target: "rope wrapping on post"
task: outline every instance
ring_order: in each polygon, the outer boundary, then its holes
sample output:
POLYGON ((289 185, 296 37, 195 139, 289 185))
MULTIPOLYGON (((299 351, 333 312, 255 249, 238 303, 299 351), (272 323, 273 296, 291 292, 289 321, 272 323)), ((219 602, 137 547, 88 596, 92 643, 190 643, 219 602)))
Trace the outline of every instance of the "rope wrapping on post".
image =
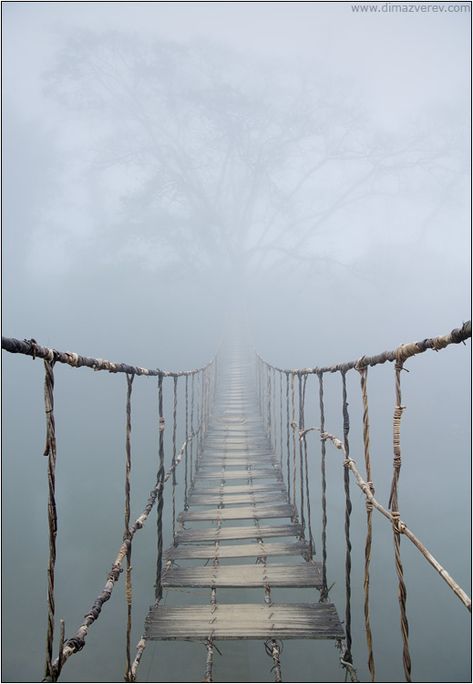
POLYGON ((295 376, 293 372, 291 372, 291 411, 292 443, 292 503, 294 510, 294 521, 298 521, 296 502, 296 439, 295 404, 295 376))

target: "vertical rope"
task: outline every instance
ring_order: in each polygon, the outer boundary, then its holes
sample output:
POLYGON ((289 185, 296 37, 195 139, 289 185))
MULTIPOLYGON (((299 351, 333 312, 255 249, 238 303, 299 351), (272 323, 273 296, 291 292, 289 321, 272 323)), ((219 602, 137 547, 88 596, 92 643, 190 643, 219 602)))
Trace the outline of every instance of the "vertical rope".
MULTIPOLYGON (((302 438, 304 457, 305 482, 307 514, 307 518, 309 537, 309 550, 308 555, 309 559, 312 559, 314 554, 315 548, 312 530, 311 517, 310 491, 309 486, 308 457, 308 450, 307 446, 306 433, 302 432, 302 438)), ((303 424, 305 424, 305 415, 304 417, 305 407, 306 385, 309 376, 306 374, 303 379, 302 398, 302 414, 303 424)))
POLYGON ((393 449, 394 453, 393 466, 393 476, 389 504, 393 518, 393 532, 396 570, 398 578, 398 597, 400 608, 401 629, 403 644, 403 665, 406 682, 411 682, 411 661, 409 647, 409 628, 406 609, 407 595, 400 552, 400 538, 401 530, 399 525, 398 484, 401 465, 400 430, 402 413, 405 408, 402 404, 400 375, 403 368, 403 360, 397 360, 395 367, 395 390, 396 402, 393 419, 393 449))
POLYGON ((281 654, 282 650, 282 643, 277 640, 273 639, 268 639, 265 643, 265 650, 268 656, 272 657, 273 661, 273 667, 271 668, 274 673, 274 681, 278 683, 282 682, 281 664, 280 659, 281 654))
POLYGON ((299 407, 299 459, 300 481, 300 516, 302 532, 301 537, 305 539, 305 526, 304 503, 304 478, 303 455, 303 439, 300 432, 304 430, 304 412, 302 388, 303 381, 301 373, 298 373, 298 385, 299 407))
MULTIPOLYGON (((373 652, 373 642, 370 618, 369 601, 370 569, 372 538, 372 516, 373 506, 371 502, 366 499, 367 529, 365 547, 364 590, 364 608, 365 628, 368 652, 368 666, 372 683, 376 678, 375 664, 373 652)), ((359 367, 363 408, 363 434, 364 454, 367 483, 372 494, 374 494, 374 487, 372 481, 370 451, 370 440, 367 383, 367 376, 368 370, 365 366, 363 369, 359 367)))
MULTIPOLYGON (((327 572, 327 511, 326 488, 326 447, 325 440, 321 439, 321 475, 322 497, 322 586, 320 594, 320 601, 323 602, 327 601, 328 597, 327 572)), ((320 431, 323 435, 325 431, 324 392, 323 377, 323 373, 318 371, 319 390, 320 431)))
POLYGON ((163 539, 162 524, 164 500, 164 479, 165 475, 164 464, 164 434, 165 424, 163 404, 163 376, 159 374, 158 383, 158 401, 159 423, 159 467, 157 476, 157 480, 161 485, 158 492, 157 501, 157 559, 156 574, 155 593, 156 603, 162 598, 162 589, 161 578, 163 551, 163 539))
POLYGON ((188 510, 189 507, 188 502, 188 451, 189 429, 189 408, 188 385, 188 377, 186 374, 185 381, 185 433, 186 437, 185 452, 185 477, 184 500, 184 510, 188 510))
MULTIPOLYGON (((195 392, 195 375, 193 372, 191 382, 191 435, 194 435, 194 414, 195 392)), ((191 487, 193 483, 193 477, 194 443, 194 439, 192 439, 190 447, 190 471, 191 487)))
POLYGON ((290 372, 286 371, 286 437, 287 459, 287 478, 288 500, 290 503, 291 499, 291 489, 290 466, 290 419, 289 396, 289 373, 290 372))
POLYGON ((296 455, 295 414, 295 381, 294 383, 295 374, 291 371, 291 416, 292 438, 292 450, 293 454, 292 465, 292 502, 294 509, 295 519, 297 519, 296 496, 296 455))
POLYGON ((177 445, 176 444, 177 422, 177 389, 178 377, 174 375, 173 380, 173 421, 172 444, 172 454, 173 452, 172 461, 173 470, 172 481, 172 525, 173 543, 175 546, 176 540, 176 485, 177 483, 175 470, 176 466, 177 445))
POLYGON ((280 462, 281 474, 283 467, 283 401, 282 378, 282 373, 283 372, 279 371, 279 442, 280 462))
MULTIPOLYGON (((125 502, 124 525, 124 531, 123 540, 130 539, 130 487, 131 465, 131 398, 134 375, 126 374, 127 386, 126 411, 126 427, 125 450, 126 454, 125 475, 125 502)), ((127 550, 126 557, 127 561, 125 585, 125 592, 127 607, 126 649, 126 660, 125 681, 129 682, 133 681, 131 671, 132 664, 131 657, 131 638, 132 616, 132 578, 131 574, 132 570, 131 562, 132 552, 131 540, 127 550)))
POLYGON ((272 445, 272 432, 271 411, 272 411, 271 404, 272 391, 271 388, 271 371, 268 367, 267 374, 267 433, 272 445))
POLYGON ((56 673, 53 667, 53 661, 52 657, 54 638, 55 602, 54 588, 55 580, 57 521, 57 515, 55 495, 56 445, 54 409, 54 366, 55 362, 54 358, 44 360, 45 373, 44 390, 44 401, 46 421, 46 439, 44 455, 48 457, 48 517, 49 539, 49 554, 47 575, 48 579, 48 605, 45 676, 52 681, 56 681, 56 673))
POLYGON ((352 508, 350 496, 350 477, 348 464, 349 454, 349 442, 348 437, 350 426, 349 419, 346 384, 346 371, 341 371, 342 381, 342 400, 343 430, 345 455, 344 472, 345 508, 345 536, 346 546, 345 569, 345 588, 346 598, 345 619, 346 649, 342 660, 352 664, 353 662, 351 651, 352 640, 351 629, 351 549, 352 549, 350 537, 350 519, 352 508))
POLYGON ((208 638, 205 643, 207 649, 206 668, 204 677, 202 681, 205 683, 213 683, 213 675, 214 653, 214 644, 212 638, 208 638))

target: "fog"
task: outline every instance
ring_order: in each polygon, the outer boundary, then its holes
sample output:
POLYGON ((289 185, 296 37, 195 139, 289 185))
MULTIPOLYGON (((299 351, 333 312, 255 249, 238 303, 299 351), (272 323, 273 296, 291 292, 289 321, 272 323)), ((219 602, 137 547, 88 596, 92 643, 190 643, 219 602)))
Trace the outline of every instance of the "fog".
MULTIPOLYGON (((3 335, 81 354, 151 368, 187 369, 206 364, 235 329, 242 329, 261 356, 283 369, 344 362, 449 331, 470 317, 469 13, 359 13, 348 2, 6 3, 3 7, 3 335)), ((57 486, 59 520, 56 617, 66 619, 66 635, 73 633, 101 588, 122 538, 125 384, 124 376, 56 366, 57 486)), ((470 585, 469 343, 409 360, 404 374, 400 511, 412 528, 467 592, 470 585)), ((36 681, 42 678, 46 624, 47 474, 44 456, 43 362, 3 353, 3 681, 36 681)), ((470 626, 468 613, 408 542, 402 544, 406 574, 414 681, 470 681, 470 626)), ((379 681, 401 681, 402 658, 391 530, 383 518, 376 521, 373 549, 373 628, 379 681)), ((80 652, 65 665, 62 681, 122 681, 125 613, 121 582, 80 652)), ((133 409, 133 515, 141 512, 156 473, 156 380, 136 378, 133 409)), ((380 500, 387 502, 391 474, 394 371, 390 363, 369 373, 374 480, 380 500)), ((140 681, 201 681, 206 654, 202 644, 149 644, 139 672, 140 681)), ((329 452, 329 580, 336 583, 330 597, 344 618, 343 486, 340 454, 329 452)), ((285 681, 343 681, 333 643, 287 642, 282 662, 285 681)), ((354 658, 361 681, 368 681, 363 616, 364 503, 359 491, 353 492, 353 583, 354 658)), ((271 681, 270 662, 259 642, 225 643, 216 664, 217 681, 271 681)), ((153 596, 155 533, 153 518, 134 542, 134 644, 153 596)), ((348 375, 352 457, 362 462, 361 411, 358 377, 348 375)), ((341 391, 338 376, 327 380, 327 430, 342 436, 341 391)), ((319 445, 312 434, 311 478, 319 487, 319 445)), ((310 420, 318 424, 315 378, 308 384, 310 420)), ((314 527, 320 540, 320 499, 314 486, 314 527)), ((300 600, 319 600, 307 590, 300 600)))

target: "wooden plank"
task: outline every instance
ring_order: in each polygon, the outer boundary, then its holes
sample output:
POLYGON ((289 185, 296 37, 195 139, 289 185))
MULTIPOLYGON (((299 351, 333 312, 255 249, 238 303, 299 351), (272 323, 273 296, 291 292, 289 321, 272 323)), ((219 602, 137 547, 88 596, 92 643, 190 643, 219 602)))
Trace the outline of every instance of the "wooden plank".
POLYGON ((316 588, 322 588, 322 577, 321 564, 312 561, 297 565, 264 564, 212 566, 204 567, 181 568, 172 566, 162 574, 162 587, 187 587, 192 588, 209 587, 225 587, 230 588, 253 587, 263 587, 267 585, 271 587, 316 588))
POLYGON ((270 606, 255 604, 219 604, 213 614, 209 605, 178 606, 174 607, 160 605, 152 608, 145 621, 145 637, 150 640, 204 640, 211 637, 217 640, 246 639, 299 639, 303 638, 320 639, 344 639, 344 632, 333 603, 318 603, 310 604, 296 603, 294 604, 274 604, 270 606))
POLYGON ((205 495, 206 494, 244 494, 256 492, 287 492, 285 484, 282 480, 277 480, 269 483, 254 482, 250 484, 232 485, 227 484, 219 485, 205 485, 200 482, 196 482, 191 494, 205 495))
POLYGON ((250 477, 253 479, 266 479, 274 477, 282 471, 275 470, 250 470, 232 471, 234 470, 210 471, 206 472, 199 469, 196 474, 195 480, 219 479, 220 480, 230 480, 249 479, 250 477))
MULTIPOLYGON (((221 494, 193 495, 189 497, 189 506, 209 505, 214 504, 222 504, 226 505, 233 504, 240 505, 258 503, 273 503, 278 494, 274 493, 257 492, 252 494, 245 494, 229 495, 221 494)), ((279 500, 286 502, 288 498, 281 491, 279 500)))
POLYGON ((262 526, 258 527, 254 525, 248 526, 241 526, 214 528, 216 527, 179 531, 176 536, 176 543, 190 543, 210 541, 218 541, 244 539, 250 539, 274 537, 296 537, 301 535, 302 530, 300 524, 291 523, 291 524, 272 526, 262 526))
POLYGON ((173 546, 166 550, 165 554, 166 560, 191 559, 209 559, 218 558, 220 559, 231 558, 259 557, 263 555, 270 556, 296 556, 305 554, 308 550, 308 543, 303 540, 290 542, 265 542, 262 547, 259 543, 232 545, 234 544, 210 544, 206 545, 190 544, 183 544, 176 547, 173 546))
POLYGON ((179 521, 186 522, 186 521, 209 520, 217 521, 222 520, 254 519, 277 518, 293 517, 294 512, 293 507, 286 503, 282 503, 272 505, 267 505, 240 507, 229 507, 191 510, 185 511, 179 514, 179 521))

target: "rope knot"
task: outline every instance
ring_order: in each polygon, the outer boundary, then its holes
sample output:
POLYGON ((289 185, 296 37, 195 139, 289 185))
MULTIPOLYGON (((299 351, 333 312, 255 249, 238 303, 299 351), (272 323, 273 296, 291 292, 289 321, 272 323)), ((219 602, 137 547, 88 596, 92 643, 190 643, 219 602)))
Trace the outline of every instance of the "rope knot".
POLYGON ((400 519, 400 513, 397 511, 391 511, 391 515, 393 527, 394 531, 400 534, 403 534, 405 530, 406 526, 400 519))
POLYGON ((343 462, 344 467, 349 468, 351 464, 354 464, 355 462, 354 460, 350 458, 345 458, 343 462))
POLYGON ((162 432, 164 431, 165 427, 165 421, 164 417, 160 417, 159 422, 159 431, 162 432))

